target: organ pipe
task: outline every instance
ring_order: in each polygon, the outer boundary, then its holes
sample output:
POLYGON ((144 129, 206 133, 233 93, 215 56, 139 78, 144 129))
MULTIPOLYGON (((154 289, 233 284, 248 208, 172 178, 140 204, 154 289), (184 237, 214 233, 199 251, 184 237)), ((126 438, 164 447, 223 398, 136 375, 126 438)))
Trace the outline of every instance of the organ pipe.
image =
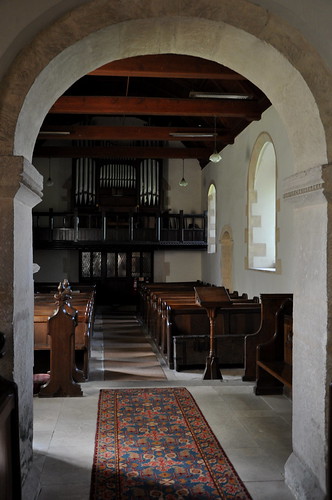
MULTIPOLYGON (((124 189, 134 189, 138 188, 139 200, 139 205, 147 207, 158 207, 160 203, 160 180, 159 161, 154 159, 145 159, 140 162, 138 169, 126 160, 116 160, 118 161, 106 160, 100 166, 98 171, 96 161, 101 162, 92 158, 77 158, 74 165, 75 169, 75 202, 77 206, 90 206, 96 204, 96 181, 101 189, 107 189, 115 188, 124 189)), ((86 147, 86 140, 84 144, 86 147)))

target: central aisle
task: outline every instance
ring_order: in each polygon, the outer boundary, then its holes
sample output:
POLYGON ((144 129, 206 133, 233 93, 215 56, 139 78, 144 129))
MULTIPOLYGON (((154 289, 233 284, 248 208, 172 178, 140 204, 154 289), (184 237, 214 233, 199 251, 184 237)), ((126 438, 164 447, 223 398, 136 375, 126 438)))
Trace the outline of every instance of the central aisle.
POLYGON ((153 387, 185 387, 190 391, 208 423, 252 496, 253 500, 294 500, 283 480, 284 464, 291 452, 291 434, 292 412, 291 402, 284 396, 256 396, 253 392, 253 383, 241 381, 242 370, 222 370, 223 380, 202 380, 203 369, 177 372, 169 369, 153 347, 136 317, 132 315, 116 315, 103 310, 97 312, 91 345, 90 374, 89 381, 82 383, 83 397, 73 398, 34 398, 34 475, 40 486, 39 500, 89 500, 90 482, 94 450, 99 393, 101 388, 153 387))
MULTIPOLYGON (((117 313, 107 308, 98 308, 94 325, 94 332, 91 342, 90 369, 89 381, 110 381, 114 387, 127 382, 133 383, 140 382, 166 384, 170 382, 181 385, 185 382, 191 384, 220 385, 220 380, 203 380, 204 367, 178 371, 169 369, 165 361, 152 340, 146 335, 145 330, 135 313, 129 312, 117 313)), ((237 384, 242 382, 243 368, 224 368, 222 371, 224 382, 237 384)))
POLYGON ((103 380, 115 380, 119 381, 138 380, 152 380, 157 381, 166 379, 165 373, 162 369, 152 343, 145 335, 142 327, 137 319, 134 315, 115 315, 103 313, 97 316, 93 343, 99 340, 103 342, 103 347, 102 351, 103 355, 101 361, 103 365, 103 380))

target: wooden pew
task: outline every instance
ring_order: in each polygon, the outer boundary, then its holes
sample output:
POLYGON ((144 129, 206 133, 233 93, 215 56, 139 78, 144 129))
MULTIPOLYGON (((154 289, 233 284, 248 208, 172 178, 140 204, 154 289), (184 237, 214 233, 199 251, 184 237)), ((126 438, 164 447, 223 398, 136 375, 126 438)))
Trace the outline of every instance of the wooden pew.
MULTIPOLYGON (((155 331, 151 330, 151 335, 163 354, 166 354, 167 332, 167 307, 171 307, 179 305, 192 306, 196 311, 197 307, 194 290, 187 291, 181 291, 177 290, 173 292, 159 292, 157 299, 157 306, 156 310, 157 314, 157 318, 155 322, 155 331)), ((248 319, 246 314, 243 315, 243 325, 240 324, 241 317, 237 312, 238 316, 235 331, 253 331, 253 327, 248 324, 248 319)), ((233 333, 234 330, 231 319, 232 315, 229 311, 223 316, 223 329, 227 332, 233 333)), ((234 304, 235 302, 248 304, 251 303, 259 304, 259 298, 255 297, 251 299, 245 298, 248 295, 244 293, 240 299, 236 291, 236 298, 231 300, 234 304)), ((257 325, 257 321, 255 319, 255 325, 257 325)), ((206 325, 206 321, 204 320, 204 325, 206 325)))
MULTIPOLYGON (((199 335, 209 333, 209 320, 206 312, 198 305, 195 302, 187 304, 183 303, 176 303, 169 301, 166 305, 165 314, 163 321, 162 333, 161 352, 170 369, 174 369, 174 337, 180 335, 199 335)), ((217 318, 217 324, 219 327, 219 318, 217 318)))
POLYGON ((273 336, 268 342, 257 345, 256 374, 256 383, 254 389, 255 394, 259 395, 274 394, 282 394, 285 386, 291 390, 292 384, 292 323, 293 301, 287 298, 276 313, 275 326, 275 331, 273 336))
POLYGON ((38 393, 38 397, 65 397, 69 396, 73 397, 82 396, 83 394, 80 386, 75 378, 77 370, 75 363, 75 331, 78 313, 70 304, 71 294, 70 288, 63 281, 63 286, 59 285, 58 292, 55 296, 57 308, 54 314, 48 320, 48 333, 51 338, 50 361, 50 377, 47 383, 42 386, 38 393))
POLYGON ((151 311, 149 324, 147 326, 147 330, 149 334, 155 342, 157 346, 161 346, 163 325, 164 312, 168 303, 171 301, 172 303, 195 304, 195 299, 194 288, 186 290, 186 289, 177 290, 166 292, 165 291, 155 292, 151 298, 151 311))
MULTIPOLYGON (((225 345, 223 360, 224 364, 229 364, 230 360, 235 364, 239 364, 243 363, 244 351, 244 339, 247 334, 255 331, 260 323, 261 312, 261 308, 260 304, 250 302, 246 303, 234 303, 229 307, 217 309, 215 330, 217 335, 220 336, 220 349, 225 345), (237 357, 232 349, 229 359, 227 357, 227 351, 226 344, 232 341, 232 337, 239 335, 243 338, 238 349, 237 357)), ((210 329, 210 324, 206 311, 198 305, 182 304, 175 304, 170 302, 167 306, 166 310, 167 312, 163 331, 165 348, 163 354, 170 369, 174 369, 174 346, 178 346, 173 339, 178 336, 187 336, 202 335, 209 335, 210 329)), ((239 338, 234 337, 234 341, 239 345, 239 338)), ((186 355, 187 360, 190 360, 190 355, 186 355)))
MULTIPOLYGON (((157 330, 156 322, 158 322, 158 316, 160 313, 160 303, 163 299, 164 295, 166 299, 171 297, 175 299, 176 297, 190 295, 194 294, 194 287, 201 286, 214 286, 197 280, 193 282, 184 282, 156 283, 150 284, 144 283, 139 286, 140 301, 142 305, 140 307, 142 312, 141 317, 143 324, 145 324, 150 335, 154 337, 153 331, 157 330)), ((259 298, 248 299, 248 295, 244 293, 241 295, 236 291, 228 293, 234 302, 259 302, 259 298)))
POLYGON ((148 334, 154 339, 157 345, 161 345, 161 337, 162 319, 164 306, 164 302, 167 300, 179 301, 185 303, 190 303, 195 304, 195 288, 197 285, 202 286, 212 286, 208 284, 195 281, 197 282, 170 283, 158 284, 158 286, 149 286, 150 290, 148 294, 146 294, 146 308, 147 312, 146 317, 146 322, 145 322, 148 334))
MULTIPOLYGON (((20 448, 19 423, 19 409, 17 384, 0 376, 0 440, 1 444, 0 449, 0 483, 1 499, 6 500, 21 500, 22 496, 21 485, 21 471, 20 448)), ((0 332, 0 360, 5 354, 4 348, 5 346, 5 335, 0 332)))
MULTIPOLYGON (((52 296, 57 292, 59 284, 58 282, 34 282, 34 290, 35 296, 45 294, 52 294, 52 296)), ((76 282, 70 282, 70 285, 69 285, 73 295, 86 293, 87 294, 91 294, 93 291, 95 296, 96 292, 96 285, 83 284, 76 282)), ((68 280, 67 281, 69 284, 68 280)))
MULTIPOLYGON (((206 364, 206 359, 209 354, 210 348, 210 335, 179 335, 173 337, 174 365, 174 370, 179 371, 191 368, 203 368, 206 364)), ((231 335, 215 335, 216 356, 218 356, 220 367, 244 367, 244 335, 233 334, 231 335)))
MULTIPOLYGON (((147 327, 148 332, 156 344, 163 354, 166 354, 167 334, 167 308, 171 306, 181 305, 192 308, 196 310, 197 306, 195 295, 195 286, 183 287, 174 289, 158 290, 151 295, 151 304, 152 302, 151 310, 150 321, 147 327)), ((215 288, 208 284, 204 284, 200 286, 215 288)))
MULTIPOLYGON (((71 306, 78 311, 77 324, 75 331, 75 353, 81 352, 83 357, 83 378, 80 374, 80 370, 76 372, 75 379, 82 381, 88 379, 89 374, 90 340, 93 330, 95 310, 95 289, 90 287, 90 292, 76 293, 72 293, 71 306)), ((51 347, 51 340, 48 331, 49 324, 48 320, 53 314, 56 308, 54 300, 53 294, 49 293, 36 293, 35 298, 34 323, 34 351, 49 351, 51 347)))
POLYGON ((157 303, 159 297, 165 294, 185 294, 188 292, 194 293, 194 285, 191 283, 179 283, 175 285, 167 284, 160 285, 157 287, 151 287, 146 295, 146 305, 145 322, 147 326, 148 332, 153 327, 153 323, 155 319, 157 312, 158 307, 157 303))
POLYGON ((195 286, 204 284, 198 280, 197 281, 179 282, 167 282, 145 283, 139 283, 138 289, 139 297, 139 313, 141 320, 145 325, 149 323, 149 314, 151 295, 153 292, 162 291, 166 291, 191 289, 195 286))
MULTIPOLYGON (((174 368, 174 342, 173 337, 185 334, 186 336, 195 335, 209 334, 209 320, 205 310, 196 304, 194 287, 198 285, 212 286, 198 282, 185 282, 183 283, 169 283, 145 284, 141 287, 145 313, 142 317, 147 331, 166 360, 170 368, 174 368)), ((258 296, 248 300, 247 294, 240 294, 236 291, 230 293, 232 300, 238 307, 236 314, 232 312, 234 308, 226 312, 222 318, 219 313, 217 320, 217 332, 223 334, 228 332, 234 337, 230 344, 232 348, 224 348, 229 354, 225 361, 234 359, 234 363, 243 364, 243 335, 257 331, 260 321, 260 315, 261 311, 258 296), (241 304, 246 304, 249 310, 240 311, 241 304), (240 339, 234 336, 240 331, 240 339), (234 347, 236 343, 237 347, 234 355, 234 347)), ((184 341, 178 344, 182 351, 184 345, 188 342, 184 341)), ((223 337, 222 343, 226 346, 229 340, 223 337)))
POLYGON ((270 340, 274 334, 275 330, 275 315, 284 301, 289 298, 292 298, 292 294, 288 293, 283 293, 277 294, 260 294, 261 308, 261 321, 259 329, 254 333, 247 335, 245 339, 245 372, 242 379, 245 381, 256 381, 256 354, 257 346, 270 340))

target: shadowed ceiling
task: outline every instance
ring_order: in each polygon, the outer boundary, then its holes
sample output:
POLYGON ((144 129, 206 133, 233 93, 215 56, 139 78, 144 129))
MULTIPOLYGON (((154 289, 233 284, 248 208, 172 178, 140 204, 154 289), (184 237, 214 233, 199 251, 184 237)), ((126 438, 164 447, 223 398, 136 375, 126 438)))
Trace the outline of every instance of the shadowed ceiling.
POLYGON ((202 169, 209 161, 209 157, 215 148, 220 151, 233 142, 238 134, 244 130, 252 121, 260 119, 262 114, 271 104, 262 91, 241 75, 217 63, 195 57, 168 54, 134 57, 109 63, 79 79, 54 104, 45 119, 37 139, 34 157, 81 157, 104 158, 194 158, 198 160, 202 169))

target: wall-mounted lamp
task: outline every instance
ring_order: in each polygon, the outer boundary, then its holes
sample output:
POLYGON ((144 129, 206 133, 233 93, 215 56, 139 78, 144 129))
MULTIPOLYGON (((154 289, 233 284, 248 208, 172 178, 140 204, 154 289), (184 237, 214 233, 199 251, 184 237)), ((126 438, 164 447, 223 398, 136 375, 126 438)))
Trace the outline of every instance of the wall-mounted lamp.
POLYGON ((215 131, 214 140, 214 152, 210 155, 209 160, 214 163, 218 163, 222 158, 220 154, 217 150, 216 141, 216 134, 217 136, 216 129, 216 115, 214 118, 214 133, 215 131))
POLYGON ((46 185, 49 187, 53 186, 54 183, 51 177, 51 158, 49 158, 49 176, 46 182, 46 185))
POLYGON ((183 160, 183 174, 182 178, 179 183, 179 186, 184 187, 185 187, 189 184, 188 183, 185 179, 184 174, 184 158, 183 160))

